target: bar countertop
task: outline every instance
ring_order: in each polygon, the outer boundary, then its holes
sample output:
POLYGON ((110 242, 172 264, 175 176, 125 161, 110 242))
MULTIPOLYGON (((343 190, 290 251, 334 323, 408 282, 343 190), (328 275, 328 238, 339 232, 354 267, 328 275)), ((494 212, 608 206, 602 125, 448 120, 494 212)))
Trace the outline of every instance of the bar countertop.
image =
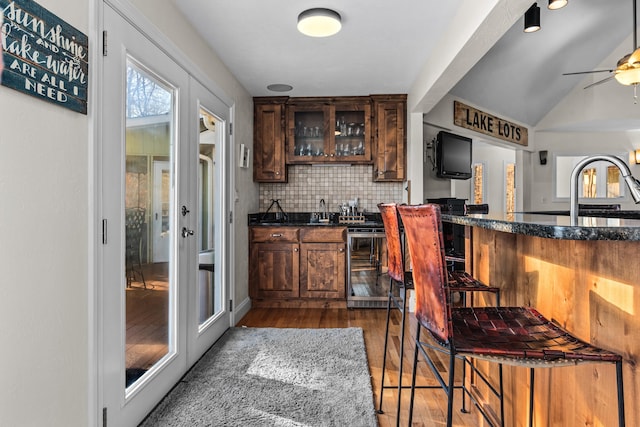
POLYGON ((558 215, 519 213, 492 213, 486 214, 456 215, 443 212, 442 217, 443 221, 455 224, 478 227, 502 232, 554 239, 567 240, 583 240, 640 241, 640 219, 591 217, 587 216, 579 217, 579 226, 570 226, 570 216, 558 215))

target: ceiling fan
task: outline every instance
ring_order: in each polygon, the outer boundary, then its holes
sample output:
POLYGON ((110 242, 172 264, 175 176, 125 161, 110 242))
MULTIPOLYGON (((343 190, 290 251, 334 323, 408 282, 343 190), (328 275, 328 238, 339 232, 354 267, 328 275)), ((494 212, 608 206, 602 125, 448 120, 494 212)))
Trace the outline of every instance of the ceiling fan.
POLYGON ((566 73, 562 75, 575 75, 608 72, 614 74, 591 84, 587 85, 584 89, 604 83, 613 79, 624 85, 634 85, 634 90, 640 82, 640 48, 637 41, 637 7, 636 0, 633 0, 633 49, 632 53, 626 55, 619 60, 615 69, 611 69, 587 71, 566 73))

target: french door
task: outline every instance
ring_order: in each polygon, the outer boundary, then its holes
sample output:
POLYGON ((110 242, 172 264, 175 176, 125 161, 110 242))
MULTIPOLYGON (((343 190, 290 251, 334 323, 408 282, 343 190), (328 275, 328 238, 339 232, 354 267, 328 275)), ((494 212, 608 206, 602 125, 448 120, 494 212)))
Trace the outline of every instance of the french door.
POLYGON ((229 163, 229 108, 199 83, 112 7, 104 4, 104 27, 107 32, 109 51, 103 62, 104 78, 100 176, 103 231, 100 266, 102 351, 100 360, 103 410, 109 426, 135 426, 143 419, 208 347, 230 326, 226 249, 229 244, 227 170, 229 163))

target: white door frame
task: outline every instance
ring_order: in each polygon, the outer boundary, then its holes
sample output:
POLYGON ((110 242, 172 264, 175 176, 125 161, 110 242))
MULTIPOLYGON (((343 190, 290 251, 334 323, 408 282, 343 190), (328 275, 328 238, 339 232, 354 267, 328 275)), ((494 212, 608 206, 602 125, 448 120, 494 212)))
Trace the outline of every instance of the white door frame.
POLYGON ((188 128, 179 125, 188 121, 188 110, 179 106, 185 105, 189 80, 188 75, 181 67, 138 32, 114 9, 105 6, 104 13, 105 24, 111 32, 112 51, 103 62, 106 91, 103 98, 101 117, 104 122, 101 156, 102 171, 101 176, 102 204, 100 213, 109 226, 106 240, 101 247, 100 263, 102 274, 100 329, 102 336, 101 380, 102 404, 106 410, 110 425, 136 426, 186 371, 187 362, 186 347, 186 331, 181 331, 186 322, 187 302, 186 291, 179 284, 184 281, 188 255, 177 231, 181 227, 177 206, 181 197, 179 185, 188 169, 182 168, 179 159, 188 147, 188 128), (161 81, 172 87, 174 94, 172 112, 172 126, 170 130, 172 168, 171 217, 171 266, 169 270, 168 319, 168 351, 136 384, 125 388, 126 366, 126 284, 124 280, 124 212, 126 123, 123 112, 125 102, 126 68, 130 59, 161 81))
MULTIPOLYGON (((96 23, 96 40, 102 40, 104 26, 103 21, 105 5, 111 6, 131 24, 142 35, 149 39, 173 60, 186 69, 195 81, 202 82, 228 109, 228 125, 232 123, 234 111, 233 100, 224 95, 224 91, 195 65, 191 59, 187 57, 137 9, 124 0, 94 0, 90 8, 96 23)), ((90 426, 103 426, 105 399, 103 391, 103 374, 111 368, 105 364, 102 354, 104 315, 102 311, 103 295, 102 267, 100 263, 103 237, 95 239, 94 265, 90 266, 97 287, 90 292, 90 311, 89 316, 92 326, 90 330, 90 352, 95 355, 95 361, 91 363, 91 382, 94 386, 89 397, 91 412, 88 417, 90 426)), ((91 207, 93 224, 98 237, 104 232, 103 223, 101 179, 102 172, 100 149, 103 140, 101 131, 105 125, 102 115, 101 97, 107 95, 108 91, 103 89, 104 77, 101 65, 104 59, 94 48, 94 57, 96 66, 92 68, 92 85, 97 95, 91 99, 92 110, 97 112, 92 127, 95 140, 94 150, 95 162, 92 166, 94 173, 94 185, 96 196, 91 207)), ((224 176, 227 203, 222 220, 228 231, 226 256, 221 266, 227 270, 228 298, 232 298, 235 292, 234 283, 233 237, 234 231, 230 224, 230 219, 233 212, 233 204, 230 200, 231 189, 235 188, 235 177, 232 168, 224 176)), ((229 165, 234 165, 234 150, 229 149, 228 157, 229 165)), ((232 136, 228 133, 228 146, 233 147, 232 136)), ((235 322, 232 312, 229 318, 229 327, 235 322)), ((176 230, 182 227, 181 223, 175 225, 176 230)))
MULTIPOLYGON (((222 306, 220 311, 201 325, 199 323, 197 306, 198 268, 198 246, 196 240, 192 239, 191 244, 195 261, 189 270, 192 274, 188 280, 189 288, 194 291, 189 293, 189 307, 193 308, 188 315, 188 364, 194 364, 213 343, 231 324, 232 318, 229 305, 230 296, 228 258, 224 253, 229 253, 229 237, 231 229, 228 218, 230 191, 224 191, 228 169, 232 169, 229 155, 234 151, 229 149, 231 143, 229 131, 229 111, 222 101, 201 84, 193 79, 190 83, 190 116, 193 121, 191 127, 193 134, 192 140, 193 182, 189 190, 192 194, 191 200, 195 201, 192 212, 200 212, 199 199, 199 116, 201 107, 213 114, 221 121, 216 123, 216 132, 219 136, 216 146, 214 185, 216 189, 214 205, 218 205, 213 211, 214 223, 216 227, 216 235, 214 241, 215 256, 214 283, 221 286, 220 290, 222 306)), ((190 215, 191 228, 195 230, 199 228, 200 216, 190 215)))

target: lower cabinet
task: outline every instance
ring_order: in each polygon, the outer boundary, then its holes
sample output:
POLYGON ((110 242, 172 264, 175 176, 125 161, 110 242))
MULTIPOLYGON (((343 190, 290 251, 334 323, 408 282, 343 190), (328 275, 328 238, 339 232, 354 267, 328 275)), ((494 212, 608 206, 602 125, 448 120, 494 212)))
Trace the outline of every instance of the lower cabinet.
POLYGON ((299 294, 299 243, 275 243, 256 242, 251 249, 250 276, 252 292, 252 298, 297 298, 299 294))
POLYGON ((346 227, 317 226, 301 227, 250 227, 249 289, 251 298, 262 300, 345 300, 346 272, 346 227))

